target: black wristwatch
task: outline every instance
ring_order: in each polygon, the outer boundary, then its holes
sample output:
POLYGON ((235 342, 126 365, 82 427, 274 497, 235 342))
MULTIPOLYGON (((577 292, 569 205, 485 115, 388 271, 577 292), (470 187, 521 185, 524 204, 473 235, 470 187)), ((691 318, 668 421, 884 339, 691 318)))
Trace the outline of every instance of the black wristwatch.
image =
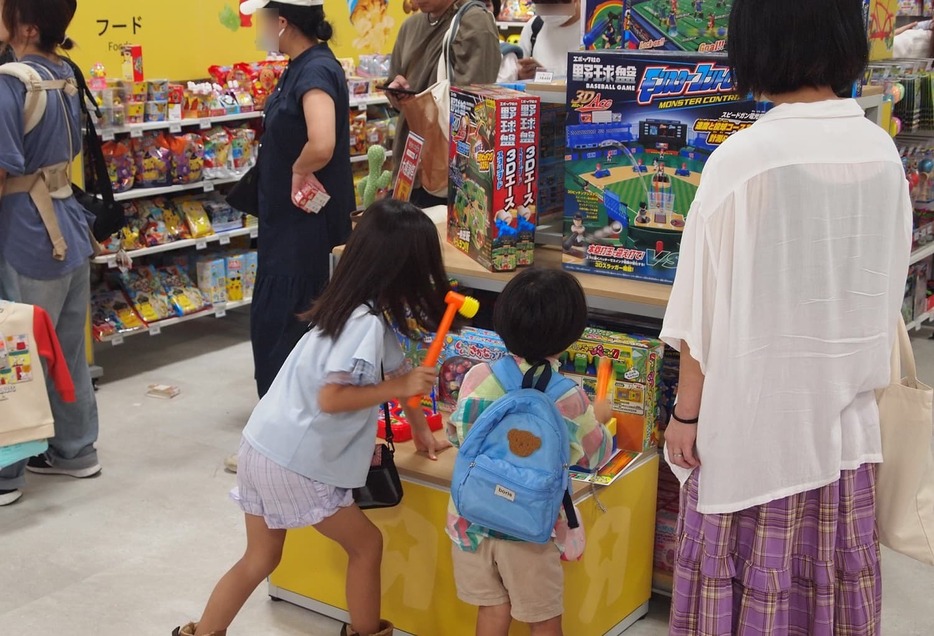
POLYGON ((676 406, 672 408, 671 418, 678 422, 682 424, 689 425, 697 425, 699 421, 699 417, 687 420, 681 418, 677 416, 676 406))

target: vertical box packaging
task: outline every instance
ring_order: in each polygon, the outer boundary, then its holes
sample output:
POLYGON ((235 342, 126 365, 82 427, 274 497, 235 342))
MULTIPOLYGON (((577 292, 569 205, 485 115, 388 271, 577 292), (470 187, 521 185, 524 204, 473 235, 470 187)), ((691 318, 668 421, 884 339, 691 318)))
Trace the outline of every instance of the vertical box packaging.
POLYGON ((214 305, 228 302, 225 258, 219 256, 200 259, 196 264, 198 286, 209 302, 214 305))
MULTIPOLYGON (((893 55, 896 20, 899 8, 899 0, 863 0, 864 13, 870 49, 870 61, 878 61, 891 59, 893 55)), ((930 16, 930 13, 924 13, 924 15, 930 16)))
POLYGON ((762 113, 760 103, 735 95, 726 57, 681 53, 661 54, 602 51, 570 54, 569 63, 564 248, 564 264, 567 269, 671 284, 674 279, 685 222, 701 180, 701 172, 711 153, 731 135, 753 124, 762 113))
POLYGON ((506 88, 478 86, 451 89, 451 176, 449 192, 448 241, 491 271, 510 271, 532 264, 534 259, 534 236, 537 219, 537 204, 539 165, 540 98, 506 88))
POLYGON ((238 302, 244 300, 243 276, 244 272, 244 258, 243 254, 234 254, 226 257, 226 274, 228 302, 238 302))
POLYGON ((655 50, 717 53, 725 50, 732 0, 618 0, 614 2, 603 0, 585 0, 585 18, 582 23, 584 49, 589 50, 622 49, 627 50, 655 50))
POLYGON ((641 451, 657 447, 658 441, 657 414, 659 391, 664 353, 664 345, 660 340, 627 335, 588 327, 579 340, 561 356, 562 373, 580 384, 592 399, 595 397, 597 368, 601 358, 610 358, 616 377, 615 384, 610 387, 609 393, 617 423, 617 446, 624 450, 641 451))
POLYGON ((139 45, 126 44, 121 47, 123 79, 130 82, 145 82, 143 66, 142 47, 139 45))

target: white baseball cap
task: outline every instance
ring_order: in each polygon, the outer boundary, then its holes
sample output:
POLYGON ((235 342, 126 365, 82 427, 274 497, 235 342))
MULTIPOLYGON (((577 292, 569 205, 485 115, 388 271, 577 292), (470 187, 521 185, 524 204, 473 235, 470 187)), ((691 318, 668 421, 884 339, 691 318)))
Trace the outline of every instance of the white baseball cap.
MULTIPOLYGON (((240 12, 245 15, 251 15, 268 6, 272 0, 248 0, 240 5, 240 12)), ((276 3, 302 7, 323 6, 325 0, 275 0, 276 3)))

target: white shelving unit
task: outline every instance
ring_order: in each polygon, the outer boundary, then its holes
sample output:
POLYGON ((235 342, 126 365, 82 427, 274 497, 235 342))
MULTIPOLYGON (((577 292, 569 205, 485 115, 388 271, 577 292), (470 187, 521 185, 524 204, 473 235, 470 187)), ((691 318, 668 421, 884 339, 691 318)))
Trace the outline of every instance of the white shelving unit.
POLYGON ((125 192, 113 195, 116 201, 124 201, 154 197, 162 195, 191 191, 213 192, 219 186, 236 183, 240 180, 239 176, 225 178, 199 181, 194 183, 152 188, 135 188, 125 192))
MULTIPOLYGON (((229 244, 232 238, 243 236, 248 236, 252 239, 258 237, 258 227, 253 226, 219 233, 196 239, 185 239, 151 247, 128 251, 127 254, 132 258, 140 257, 194 247, 198 250, 205 249, 210 243, 229 244)), ((117 259, 115 254, 108 254, 95 257, 92 262, 96 264, 105 265, 111 268, 117 267, 117 259)))
MULTIPOLYGON (((351 156, 351 163, 360 163, 368 161, 368 155, 365 154, 361 155, 357 155, 351 156)), ((386 160, 391 159, 393 155, 392 151, 387 150, 385 158, 386 160)))
POLYGON ((514 30, 521 30, 529 21, 497 21, 497 27, 501 30, 505 31, 514 30))
POLYGON ((263 113, 259 111, 237 113, 205 118, 195 118, 179 120, 155 122, 149 122, 138 124, 133 124, 117 127, 104 128, 98 132, 104 141, 112 140, 118 134, 128 134, 132 137, 137 137, 146 132, 161 130, 168 130, 172 132, 181 132, 182 128, 195 127, 204 130, 211 128, 214 124, 259 119, 263 117, 263 113))
POLYGON ((152 336, 160 335, 164 328, 206 317, 222 318, 226 316, 227 311, 247 306, 252 303, 252 298, 239 301, 218 304, 199 312, 180 317, 170 318, 148 324, 148 328, 105 337, 99 341, 116 346, 123 344, 127 337, 145 334, 152 336))
POLYGON ((351 96, 350 101, 350 105, 352 109, 365 110, 368 106, 375 105, 382 105, 389 104, 388 98, 384 95, 368 95, 364 96, 351 96))

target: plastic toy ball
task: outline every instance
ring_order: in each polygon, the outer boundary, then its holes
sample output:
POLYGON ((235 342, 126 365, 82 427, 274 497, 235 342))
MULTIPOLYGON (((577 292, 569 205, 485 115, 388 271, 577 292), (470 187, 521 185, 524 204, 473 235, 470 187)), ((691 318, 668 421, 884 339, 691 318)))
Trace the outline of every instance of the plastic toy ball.
POLYGON ((911 191, 912 190, 916 189, 920 182, 921 178, 920 174, 916 171, 912 171, 907 175, 911 191))
POLYGON ((896 137, 901 133, 903 125, 902 120, 898 117, 893 116, 891 120, 889 133, 892 137, 896 137))
POLYGON ((890 90, 894 102, 897 103, 901 101, 904 97, 905 93, 905 88, 903 84, 899 83, 893 83, 890 90))
POLYGON ((919 164, 919 171, 924 174, 929 175, 934 171, 934 160, 927 158, 922 160, 919 164))

